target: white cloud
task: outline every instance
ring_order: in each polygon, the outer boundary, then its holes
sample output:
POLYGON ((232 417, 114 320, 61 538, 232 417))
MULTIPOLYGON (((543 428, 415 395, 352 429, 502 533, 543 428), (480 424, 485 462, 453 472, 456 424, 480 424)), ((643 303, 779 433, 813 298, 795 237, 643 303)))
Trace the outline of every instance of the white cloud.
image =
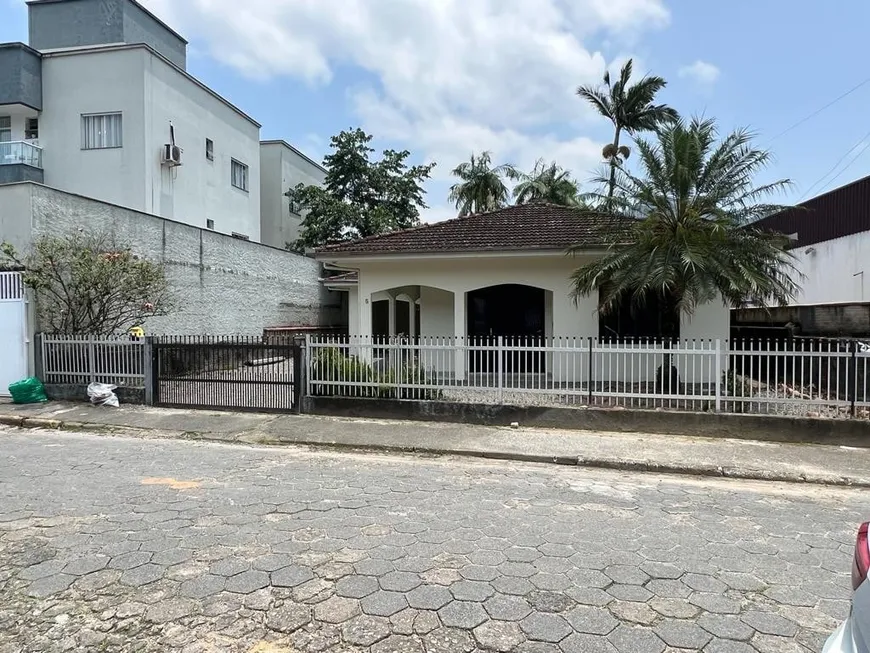
POLYGON ((710 63, 700 60, 696 60, 693 64, 681 67, 678 72, 680 77, 692 79, 701 84, 706 85, 711 85, 716 82, 720 75, 720 71, 718 67, 710 63))
POLYGON ((244 12, 238 10, 238 0, 141 0, 214 57, 255 80, 288 75, 314 85, 330 84, 337 69, 361 69, 357 85, 347 90, 349 105, 362 126, 381 140, 407 148, 419 157, 439 162, 429 196, 431 204, 441 203, 449 170, 474 151, 492 150, 496 159, 529 168, 537 157, 557 160, 582 179, 600 158, 600 144, 582 134, 598 127, 593 112, 574 95, 577 85, 599 82, 607 63, 603 55, 583 43, 602 37, 610 42, 629 43, 642 31, 667 25, 670 16, 662 0, 379 0, 246 0, 244 12))

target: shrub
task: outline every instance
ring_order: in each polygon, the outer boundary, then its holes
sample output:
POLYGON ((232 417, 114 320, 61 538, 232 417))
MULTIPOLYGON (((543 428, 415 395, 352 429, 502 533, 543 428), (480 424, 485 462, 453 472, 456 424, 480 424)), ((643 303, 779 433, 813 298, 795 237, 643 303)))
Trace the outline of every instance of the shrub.
POLYGON ((436 389, 414 389, 401 386, 412 385, 431 384, 432 379, 420 365, 413 361, 407 362, 381 370, 375 369, 371 364, 356 356, 347 355, 340 348, 330 347, 321 349, 312 362, 312 373, 319 382, 313 389, 314 394, 320 396, 411 399, 432 400, 441 398, 442 392, 436 389))

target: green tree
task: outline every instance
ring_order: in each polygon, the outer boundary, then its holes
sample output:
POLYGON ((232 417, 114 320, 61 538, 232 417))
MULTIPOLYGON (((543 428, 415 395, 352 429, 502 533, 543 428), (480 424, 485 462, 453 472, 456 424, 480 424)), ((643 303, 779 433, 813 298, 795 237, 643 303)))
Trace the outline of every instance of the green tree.
POLYGON ((700 304, 719 299, 734 307, 750 302, 762 305, 787 303, 798 292, 799 273, 785 237, 753 226, 753 221, 787 207, 764 202, 765 197, 790 185, 787 179, 756 186, 753 178, 771 161, 769 152, 752 147, 752 135, 744 130, 735 131, 719 141, 714 121, 694 119, 689 125, 681 121, 660 128, 655 141, 637 140, 641 171, 637 177, 619 166, 614 177, 616 193, 609 201, 601 193, 587 213, 617 221, 624 227, 614 230, 606 255, 577 269, 572 276, 575 297, 598 293, 603 314, 618 309, 624 297, 629 297, 633 306, 642 306, 653 294, 674 306, 677 312, 691 315, 700 304))
POLYGON ((385 150, 379 162, 370 160, 374 149, 369 146, 372 137, 359 128, 349 131, 343 131, 331 139, 332 152, 323 159, 327 172, 323 186, 301 184, 285 193, 305 214, 301 227, 300 236, 291 248, 301 251, 334 242, 356 239, 408 228, 418 225, 420 209, 427 208, 424 199, 425 191, 422 185, 429 176, 434 164, 408 166, 409 151, 385 150))
POLYGON ((490 151, 485 151, 478 156, 472 153, 469 161, 462 163, 452 170, 451 174, 461 180, 450 187, 449 201, 455 205, 460 215, 465 215, 495 210, 507 206, 510 193, 502 178, 515 178, 516 174, 514 167, 508 164, 493 167, 490 151))
POLYGON ((629 85, 634 63, 630 58, 621 69, 619 79, 612 84, 609 72, 605 72, 602 86, 582 86, 577 89, 577 94, 595 107, 598 112, 613 124, 615 130, 613 142, 605 146, 602 153, 610 168, 610 177, 608 183, 608 198, 612 198, 616 188, 615 178, 617 169, 630 156, 630 148, 620 144, 622 132, 626 132, 629 136, 634 136, 640 132, 656 130, 659 126, 674 122, 679 118, 677 111, 665 104, 654 104, 655 97, 667 84, 666 80, 657 76, 645 76, 635 84, 629 85))
POLYGON ((0 245, 4 267, 22 269, 24 284, 34 291, 40 328, 54 333, 107 335, 126 331, 143 323, 147 318, 166 314, 172 310, 173 304, 164 265, 134 255, 129 245, 108 232, 78 230, 62 236, 47 235, 38 238, 26 253, 19 255, 11 244, 5 242, 0 245))
POLYGON ((566 206, 574 206, 579 204, 579 185, 571 176, 569 171, 564 169, 554 162, 548 164, 543 159, 539 159, 530 173, 516 172, 516 178, 518 182, 513 191, 513 195, 517 204, 523 204, 538 200, 566 206))

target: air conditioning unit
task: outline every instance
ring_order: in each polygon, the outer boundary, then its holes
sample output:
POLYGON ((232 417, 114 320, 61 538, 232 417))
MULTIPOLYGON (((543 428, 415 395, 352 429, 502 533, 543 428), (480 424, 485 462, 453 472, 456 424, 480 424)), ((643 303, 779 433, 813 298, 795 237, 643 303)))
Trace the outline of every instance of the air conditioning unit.
POLYGON ((171 144, 166 144, 163 148, 163 155, 162 159, 164 164, 173 167, 182 165, 182 156, 183 150, 178 146, 171 144))

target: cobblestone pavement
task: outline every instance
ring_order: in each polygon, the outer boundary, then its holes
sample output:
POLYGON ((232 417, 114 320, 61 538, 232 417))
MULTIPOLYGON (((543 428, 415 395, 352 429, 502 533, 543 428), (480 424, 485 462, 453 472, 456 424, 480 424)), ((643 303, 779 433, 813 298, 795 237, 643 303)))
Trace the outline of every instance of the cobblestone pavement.
POLYGON ((460 653, 481 650, 522 653, 654 653, 703 650, 708 653, 783 653, 820 650, 824 638, 848 612, 850 561, 857 522, 867 517, 868 493, 811 487, 636 475, 512 463, 331 453, 11 430, 0 433, 0 651, 160 651, 254 653, 328 651, 332 653, 460 653))

